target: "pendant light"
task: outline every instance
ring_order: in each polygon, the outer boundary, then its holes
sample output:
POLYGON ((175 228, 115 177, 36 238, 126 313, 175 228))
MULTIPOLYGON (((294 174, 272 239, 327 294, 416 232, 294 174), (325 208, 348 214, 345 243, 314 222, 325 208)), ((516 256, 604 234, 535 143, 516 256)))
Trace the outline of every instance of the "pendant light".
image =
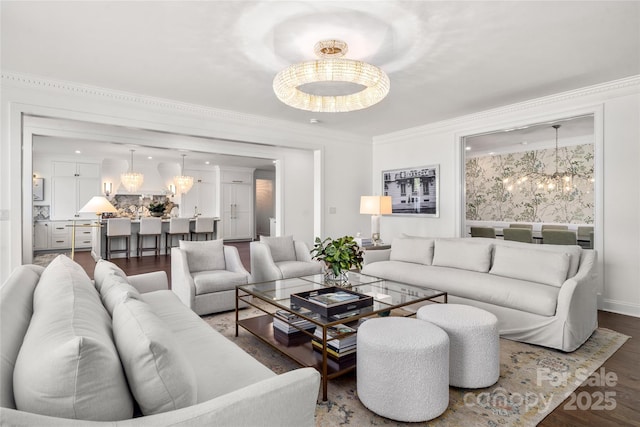
POLYGON ((186 194, 192 187, 194 182, 194 178, 190 176, 184 176, 184 169, 185 153, 182 156, 182 167, 180 176, 174 176, 173 180, 176 188, 176 192, 182 194, 186 194))
POLYGON ((132 193, 137 191, 142 185, 144 179, 143 174, 139 173, 133 171, 133 154, 135 150, 131 149, 131 157, 130 168, 129 172, 125 173, 121 175, 121 179, 122 183, 128 192, 132 193))

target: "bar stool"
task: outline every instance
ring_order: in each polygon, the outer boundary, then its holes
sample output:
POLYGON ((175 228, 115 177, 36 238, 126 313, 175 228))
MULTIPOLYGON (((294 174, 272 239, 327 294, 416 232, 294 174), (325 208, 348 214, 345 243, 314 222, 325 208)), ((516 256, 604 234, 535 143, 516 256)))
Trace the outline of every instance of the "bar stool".
POLYGON ((191 240, 195 240, 199 240, 199 235, 204 234, 205 240, 209 240, 209 235, 211 235, 211 239, 214 239, 214 217, 197 217, 195 223, 195 228, 191 232, 191 240), (194 239, 194 234, 196 238, 194 239))
POLYGON ((182 240, 187 240, 190 234, 190 222, 189 218, 170 218, 169 229, 165 234, 165 253, 170 255, 170 249, 173 245, 173 237, 177 235, 182 237, 182 240))
POLYGON ((162 229, 162 223, 160 218, 142 218, 140 221, 140 228, 137 237, 137 256, 140 257, 144 251, 154 250, 156 256, 160 255, 160 248, 162 229), (144 237, 154 237, 154 247, 144 247, 144 237))
POLYGON ((111 253, 126 253, 126 258, 130 259, 130 248, 131 226, 131 220, 128 218, 107 219, 107 227, 106 236, 107 240, 106 249, 106 254, 107 260, 111 260, 111 253), (111 243, 113 238, 124 238, 126 249, 119 249, 115 250, 111 248, 111 243))

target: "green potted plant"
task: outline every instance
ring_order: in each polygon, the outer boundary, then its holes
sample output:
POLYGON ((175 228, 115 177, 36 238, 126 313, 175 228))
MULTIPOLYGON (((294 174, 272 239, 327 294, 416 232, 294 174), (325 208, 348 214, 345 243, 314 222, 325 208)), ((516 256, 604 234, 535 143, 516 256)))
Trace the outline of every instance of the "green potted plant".
POLYGON ((150 215, 156 217, 160 217, 164 215, 166 207, 166 203, 164 202, 156 202, 152 201, 149 205, 149 209, 150 215))
POLYGON ((324 262, 327 269, 324 277, 331 282, 344 283, 348 282, 347 272, 354 267, 358 269, 362 267, 363 257, 363 251, 351 236, 344 236, 337 239, 327 238, 322 240, 318 237, 315 238, 314 247, 310 252, 314 259, 324 262))

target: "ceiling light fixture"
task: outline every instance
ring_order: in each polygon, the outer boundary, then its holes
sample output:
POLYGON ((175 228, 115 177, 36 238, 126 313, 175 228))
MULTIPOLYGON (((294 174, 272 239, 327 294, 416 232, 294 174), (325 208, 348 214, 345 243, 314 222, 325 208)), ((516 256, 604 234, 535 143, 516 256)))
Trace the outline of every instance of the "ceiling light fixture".
POLYGON ((367 108, 379 102, 387 96, 390 88, 390 82, 386 73, 377 67, 362 61, 353 60, 342 58, 348 50, 347 44, 343 40, 321 40, 313 47, 316 54, 321 59, 294 64, 280 71, 275 77, 273 83, 274 92, 280 101, 292 107, 313 112, 348 112, 367 108), (310 85, 328 82, 354 84, 360 89, 353 93, 336 95, 325 95, 311 93, 306 85, 310 85))
POLYGON ((182 154, 182 167, 180 176, 174 176, 173 180, 176 188, 176 192, 182 194, 186 194, 192 187, 194 182, 194 178, 190 176, 184 176, 184 168, 185 154, 182 154))
POLYGON ((136 192, 141 186, 143 182, 144 178, 143 174, 139 173, 133 171, 133 154, 135 150, 131 149, 131 157, 130 168, 129 172, 125 173, 121 175, 121 179, 122 183, 128 192, 136 192))

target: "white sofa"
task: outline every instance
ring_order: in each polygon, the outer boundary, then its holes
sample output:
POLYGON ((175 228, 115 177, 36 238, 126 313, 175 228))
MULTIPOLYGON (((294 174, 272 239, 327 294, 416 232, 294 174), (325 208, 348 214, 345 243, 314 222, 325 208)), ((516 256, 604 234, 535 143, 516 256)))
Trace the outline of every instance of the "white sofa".
POLYGON ((583 249, 579 246, 564 246, 533 244, 486 238, 455 238, 443 239, 405 236, 394 239, 390 250, 366 251, 362 273, 417 286, 447 291, 450 302, 472 305, 487 310, 498 317, 500 335, 505 338, 544 346, 572 352, 585 342, 597 327, 597 304, 594 271, 595 251, 583 249))
POLYGON ((100 425, 123 426, 190 426, 199 425, 222 426, 313 426, 320 374, 313 368, 304 368, 277 375, 209 326, 167 289, 167 278, 164 271, 129 277, 111 263, 102 260, 96 267, 94 285, 81 267, 65 256, 59 256, 46 269, 30 264, 17 268, 0 288, 1 346, 0 424, 15 426, 45 425, 50 426, 100 425))

